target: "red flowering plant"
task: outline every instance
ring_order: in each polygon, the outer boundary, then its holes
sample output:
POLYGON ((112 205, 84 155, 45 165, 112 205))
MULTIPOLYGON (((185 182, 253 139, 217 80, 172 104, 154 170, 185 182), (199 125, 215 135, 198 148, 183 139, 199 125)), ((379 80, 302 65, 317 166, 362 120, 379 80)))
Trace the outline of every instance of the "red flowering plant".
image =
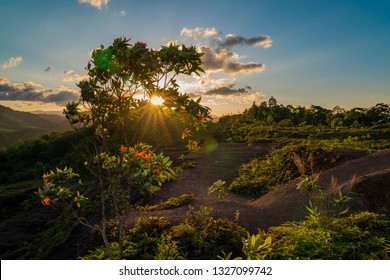
MULTIPOLYGON (((90 148, 86 154, 92 155, 86 158, 85 166, 96 179, 95 185, 96 193, 95 198, 100 199, 100 222, 92 227, 100 232, 109 258, 121 259, 123 248, 123 236, 127 217, 133 202, 132 195, 138 192, 142 194, 153 193, 160 189, 162 184, 175 176, 170 159, 162 154, 155 153, 150 145, 140 144, 130 147, 131 143, 135 143, 136 132, 132 134, 130 129, 137 119, 139 126, 146 125, 144 116, 159 107, 167 116, 175 116, 185 123, 187 128, 183 133, 182 138, 188 140, 188 148, 193 151, 198 149, 199 143, 194 136, 194 132, 204 128, 210 118, 210 109, 200 104, 201 99, 193 100, 187 95, 179 92, 179 86, 176 80, 179 75, 199 75, 203 73, 201 55, 194 46, 176 45, 163 46, 157 50, 150 48, 143 42, 138 42, 133 45, 125 38, 116 38, 111 46, 95 49, 87 66, 88 78, 77 83, 81 94, 78 102, 69 103, 63 111, 73 128, 89 127, 94 133, 90 148), (118 253, 114 256, 107 238, 106 225, 111 218, 118 222, 118 253), (119 140, 123 145, 113 153, 112 139, 119 140), (158 107, 153 107, 153 99, 156 95, 159 99, 158 107), (135 97, 140 95, 145 96, 143 101, 135 97)), ((63 198, 78 206, 83 197, 78 193, 63 187, 63 183, 59 184, 48 179, 46 174, 44 186, 39 189, 43 205, 52 205, 63 198)), ((83 223, 88 225, 84 218, 83 223)))
POLYGON ((119 150, 119 155, 114 155, 110 156, 104 152, 95 157, 92 165, 86 163, 86 165, 93 169, 100 169, 104 171, 101 175, 105 177, 105 183, 112 183, 114 178, 119 179, 124 192, 128 193, 126 197, 130 198, 131 191, 136 189, 143 194, 149 193, 153 193, 159 190, 164 183, 174 178, 175 174, 174 170, 172 168, 172 162, 169 157, 164 156, 162 152, 158 154, 153 151, 151 146, 143 143, 141 143, 131 147, 121 146, 119 150))
POLYGON ((46 206, 51 206, 59 209, 59 208, 63 207, 69 203, 73 207, 80 208, 82 203, 86 201, 86 197, 80 194, 79 190, 75 190, 75 186, 82 185, 79 175, 73 172, 72 168, 65 167, 64 169, 56 168, 56 172, 51 171, 48 173, 44 173, 42 177, 43 181, 43 186, 38 188, 38 193, 41 199, 42 204, 46 206))

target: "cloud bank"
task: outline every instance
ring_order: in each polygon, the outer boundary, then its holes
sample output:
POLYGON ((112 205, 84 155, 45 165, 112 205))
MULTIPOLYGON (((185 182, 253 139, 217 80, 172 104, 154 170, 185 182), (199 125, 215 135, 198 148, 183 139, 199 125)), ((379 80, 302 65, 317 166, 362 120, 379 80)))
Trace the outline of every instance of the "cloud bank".
POLYGON ((264 36, 260 35, 249 38, 243 36, 232 34, 228 34, 223 38, 218 36, 222 33, 216 27, 204 28, 199 27, 192 29, 186 27, 181 30, 180 35, 184 38, 191 39, 198 42, 198 48, 200 52, 204 53, 202 60, 204 64, 204 68, 206 71, 219 72, 236 75, 237 74, 244 74, 264 71, 266 67, 264 64, 251 61, 249 62, 242 62, 241 59, 245 57, 240 55, 230 49, 237 46, 262 47, 266 49, 272 47, 272 41, 270 36, 264 36), (207 44, 201 44, 206 39, 208 40, 207 44))
POLYGON ((187 78, 181 81, 183 88, 190 97, 195 98, 202 97, 202 103, 208 106, 229 106, 236 104, 237 109, 246 107, 254 102, 259 103, 265 100, 266 96, 262 91, 255 90, 249 85, 240 86, 237 79, 239 75, 263 72, 267 67, 262 63, 251 61, 243 61, 247 57, 240 53, 245 51, 244 47, 248 48, 260 47, 266 49, 272 47, 272 40, 270 36, 261 35, 250 37, 246 37, 241 35, 229 34, 222 36, 222 32, 214 27, 207 28, 199 27, 191 29, 186 27, 181 30, 180 35, 182 39, 188 43, 196 45, 199 52, 203 53, 202 59, 203 63, 203 67, 206 73, 200 77, 187 78))
POLYGON ((109 4, 107 3, 111 0, 78 0, 80 4, 86 4, 96 8, 100 10, 104 4, 105 7, 106 6, 109 4))
POLYGON ((63 105, 70 101, 74 101, 79 99, 79 93, 75 90, 73 90, 63 86, 56 87, 55 89, 44 89, 40 84, 33 82, 14 83, 9 80, 5 78, 0 77, 0 100, 14 100, 27 101, 52 102, 61 105, 63 105))
POLYGON ((22 62, 23 58, 20 56, 15 56, 17 57, 12 57, 10 58, 5 62, 1 64, 0 63, 0 68, 3 69, 11 68, 16 66, 20 64, 22 62))

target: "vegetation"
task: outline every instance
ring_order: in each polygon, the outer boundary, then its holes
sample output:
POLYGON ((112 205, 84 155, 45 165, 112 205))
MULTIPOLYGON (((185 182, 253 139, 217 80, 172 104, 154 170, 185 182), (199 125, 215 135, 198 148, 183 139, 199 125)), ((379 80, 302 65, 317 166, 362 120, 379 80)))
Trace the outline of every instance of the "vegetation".
MULTIPOLYGON (((215 259, 223 252, 232 252, 237 255, 241 253, 242 244, 241 239, 247 236, 247 231, 235 222, 225 219, 215 219, 210 216, 210 212, 206 207, 196 211, 190 208, 188 216, 183 222, 176 226, 172 226, 167 223, 163 217, 140 218, 134 227, 125 233, 124 249, 123 258, 128 259, 215 259)), ((108 259, 107 253, 101 246, 84 257, 86 259, 108 259)), ((112 241, 111 246, 117 250, 118 244, 112 241)), ((113 239, 114 240, 116 236, 111 236, 113 239)))
POLYGON ((53 131, 61 132, 71 129, 64 118, 59 122, 56 116, 45 119, 38 115, 26 112, 16 111, 1 105, 0 106, 0 150, 11 146, 16 143, 21 143, 24 141, 30 140, 53 131))
POLYGON ((268 246, 264 246, 251 258, 258 259, 339 259, 348 260, 389 259, 390 245, 389 241, 390 233, 390 221, 383 216, 378 214, 366 212, 358 213, 344 218, 331 218, 330 223, 331 227, 327 228, 322 226, 314 219, 307 219, 301 222, 287 223, 277 227, 272 227, 266 232, 262 232, 256 237, 260 240, 272 240, 272 244, 268 246))
POLYGON ((188 193, 181 195, 178 197, 172 197, 165 201, 159 204, 155 205, 140 206, 136 207, 137 210, 144 211, 154 211, 159 210, 170 209, 178 207, 189 204, 194 198, 194 193, 188 193))
MULTIPOLYGON (((171 180, 175 175, 170 159, 161 153, 155 153, 150 145, 139 143, 129 147, 129 125, 135 119, 144 119, 151 112, 164 114, 181 116, 184 122, 198 129, 204 128, 209 116, 209 109, 200 105, 200 100, 194 101, 187 96, 179 93, 176 78, 179 74, 189 75, 202 73, 200 54, 192 47, 170 45, 169 47, 164 46, 159 50, 150 49, 141 41, 132 46, 126 38, 117 38, 108 48, 102 47, 93 51, 91 60, 87 67, 89 78, 78 83, 81 93, 80 102, 68 103, 64 112, 71 125, 77 130, 83 127, 90 127, 94 134, 91 138, 91 156, 85 158, 85 167, 96 178, 96 190, 100 199, 100 209, 101 221, 97 224, 91 224, 87 218, 79 216, 80 211, 75 208, 74 213, 79 222, 100 232, 105 248, 110 259, 121 259, 124 252, 124 238, 125 226, 131 206, 138 196, 158 191, 164 182, 171 180), (114 254, 108 239, 107 224, 108 219, 118 221, 117 241, 118 247, 114 254), (116 152, 112 150, 116 142, 110 141, 113 134, 124 142, 116 152), (155 97, 160 98, 164 102, 165 113, 160 112, 164 108, 156 108, 152 102, 155 97), (140 100, 134 97, 141 92, 145 99, 140 100), (80 110, 81 105, 88 110, 80 110)), ((54 206, 67 202, 80 208, 87 199, 75 185, 68 185, 71 178, 80 176, 66 168, 43 176, 44 185, 39 191, 43 205, 54 206)), ((186 128, 181 138, 189 138, 188 149, 197 150, 198 141, 191 139, 191 128, 186 128)))
MULTIPOLYGON (((332 110, 313 105, 309 108, 279 105, 274 97, 259 105, 255 103, 241 114, 225 116, 211 124, 210 110, 188 96, 180 93, 176 78, 181 75, 199 75, 203 70, 201 66, 201 54, 193 47, 171 45, 155 50, 138 41, 133 45, 125 38, 117 38, 109 48, 102 46, 94 51, 87 67, 89 78, 77 84, 81 91, 80 101, 67 104, 64 113, 74 131, 46 134, 28 142, 20 142, 0 151, 0 229, 12 226, 12 216, 47 215, 32 237, 24 240, 23 246, 13 247, 2 254, 1 258, 43 259, 48 258, 65 243, 80 224, 89 228, 96 240, 82 259, 352 259, 389 259, 390 246, 389 241, 390 223, 387 215, 365 212, 352 214, 348 212, 349 195, 334 182, 329 193, 317 182, 317 176, 322 170, 338 165, 345 160, 339 151, 343 149, 354 150, 357 157, 371 152, 390 148, 390 106, 381 103, 369 108, 356 108, 345 110, 337 106, 332 110), (197 168, 195 163, 183 155, 177 158, 180 168, 162 151, 167 147, 186 147, 190 151, 198 151, 205 136, 212 140, 245 142, 252 146, 272 142, 272 149, 266 156, 253 159, 242 165, 231 185, 220 179, 207 189, 209 195, 215 193, 215 216, 211 215, 213 209, 201 208, 196 211, 191 206, 196 194, 188 193, 168 199, 156 205, 142 205, 144 196, 158 192, 166 182, 176 179, 178 169, 197 168), (299 177, 300 181, 297 187, 307 192, 309 198, 307 219, 299 222, 290 222, 253 235, 239 224, 239 210, 234 219, 218 218, 218 208, 230 191, 257 198, 299 177), (130 221, 130 211, 158 211, 175 208, 190 204, 187 218, 172 226, 162 217, 141 218, 137 221, 130 221), (154 105, 151 100, 160 97, 162 104, 154 105)), ((38 125, 46 126, 42 119, 31 117, 28 123, 25 114, 24 119, 16 121, 20 127, 37 129, 38 125)), ((18 114, 0 107, 0 124, 6 124, 9 118, 18 114)), ((0 135, 15 135, 16 123, 10 123, 9 127, 1 126, 0 135)), ((217 144, 212 143, 205 152, 210 154, 217 144)))

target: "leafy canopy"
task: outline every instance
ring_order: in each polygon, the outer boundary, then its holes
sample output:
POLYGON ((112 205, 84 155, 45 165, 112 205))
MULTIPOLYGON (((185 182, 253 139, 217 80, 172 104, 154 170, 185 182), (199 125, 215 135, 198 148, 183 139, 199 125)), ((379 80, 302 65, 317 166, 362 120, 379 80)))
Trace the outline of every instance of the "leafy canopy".
POLYGON ((99 49, 95 49, 92 54, 92 58, 87 67, 89 78, 78 83, 78 87, 82 90, 79 102, 69 103, 64 111, 66 116, 72 125, 92 125, 102 133, 109 134, 112 125, 120 125, 126 133, 127 122, 135 119, 139 114, 140 109, 150 105, 153 97, 158 97, 164 100, 162 104, 165 110, 172 115, 180 115, 181 120, 197 130, 204 127, 206 122, 209 118, 210 109, 199 104, 201 99, 193 100, 187 95, 179 93, 179 86, 176 79, 180 75, 199 75, 203 72, 201 59, 202 53, 198 53, 194 46, 176 45, 163 46, 157 50, 149 48, 142 42, 138 42, 133 45, 129 43, 129 39, 123 38, 116 38, 112 45, 106 48, 102 45, 99 49), (88 110, 81 110, 80 105, 84 106, 88 110), (144 97, 139 100, 139 96, 144 97))

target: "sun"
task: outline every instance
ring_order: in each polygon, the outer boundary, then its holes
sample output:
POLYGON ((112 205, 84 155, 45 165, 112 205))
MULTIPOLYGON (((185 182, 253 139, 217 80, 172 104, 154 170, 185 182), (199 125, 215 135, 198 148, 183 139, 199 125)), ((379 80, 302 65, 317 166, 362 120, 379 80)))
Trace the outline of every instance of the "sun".
POLYGON ((150 100, 151 104, 154 105, 159 106, 163 104, 165 100, 161 97, 157 96, 153 96, 150 100))

